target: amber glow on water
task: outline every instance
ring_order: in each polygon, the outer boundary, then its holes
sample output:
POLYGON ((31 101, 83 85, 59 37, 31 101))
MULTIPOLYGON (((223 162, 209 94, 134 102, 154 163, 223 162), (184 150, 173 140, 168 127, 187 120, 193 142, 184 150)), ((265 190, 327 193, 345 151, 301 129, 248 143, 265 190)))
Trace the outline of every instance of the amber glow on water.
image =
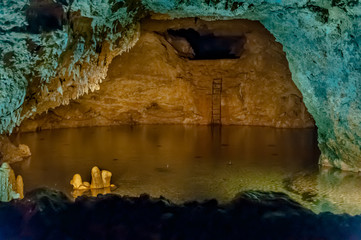
POLYGON ((361 187, 361 177, 357 174, 331 170, 319 170, 318 163, 319 152, 317 146, 317 134, 315 129, 280 129, 261 127, 225 126, 221 128, 213 128, 205 126, 177 126, 146 125, 142 126, 126 126, 68 129, 64 129, 21 134, 20 141, 30 146, 33 155, 29 160, 13 165, 16 172, 24 177, 25 191, 44 186, 59 189, 71 196, 72 189, 69 183, 75 173, 80 173, 84 181, 90 181, 90 169, 95 165, 113 172, 112 182, 118 187, 113 192, 123 195, 137 196, 144 192, 156 197, 161 195, 177 203, 192 200, 201 200, 215 198, 222 202, 230 201, 238 192, 251 189, 284 192, 315 212, 325 211, 342 212, 353 214, 361 213, 361 192, 354 189, 361 187))

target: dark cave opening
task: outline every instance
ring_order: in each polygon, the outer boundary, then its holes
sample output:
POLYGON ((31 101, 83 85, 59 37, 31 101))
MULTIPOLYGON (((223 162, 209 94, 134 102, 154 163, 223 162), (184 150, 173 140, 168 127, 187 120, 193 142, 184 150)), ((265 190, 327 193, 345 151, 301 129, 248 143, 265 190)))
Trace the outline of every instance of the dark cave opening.
POLYGON ((26 17, 28 24, 28 32, 35 34, 39 34, 43 32, 49 32, 62 29, 63 24, 65 20, 64 21, 65 15, 64 10, 61 4, 59 3, 43 0, 38 1, 32 0, 30 3, 29 7, 26 11, 26 17))
POLYGON ((179 47, 175 46, 180 44, 182 42, 186 41, 189 45, 189 52, 187 53, 181 51, 181 55, 185 55, 187 57, 192 60, 203 60, 226 59, 235 59, 240 58, 244 50, 244 45, 246 41, 246 36, 217 36, 212 33, 205 33, 199 32, 191 28, 187 29, 180 29, 176 30, 172 29, 168 29, 167 33, 172 42, 172 45, 179 51, 179 47))

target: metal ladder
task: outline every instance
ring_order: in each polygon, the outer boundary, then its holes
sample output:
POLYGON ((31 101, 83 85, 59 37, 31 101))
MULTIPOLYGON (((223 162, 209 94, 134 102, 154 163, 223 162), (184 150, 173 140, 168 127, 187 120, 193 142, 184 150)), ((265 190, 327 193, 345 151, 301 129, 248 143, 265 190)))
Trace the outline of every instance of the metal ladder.
POLYGON ((222 83, 222 78, 214 78, 212 84, 212 119, 211 121, 212 125, 221 125, 221 103, 222 83))

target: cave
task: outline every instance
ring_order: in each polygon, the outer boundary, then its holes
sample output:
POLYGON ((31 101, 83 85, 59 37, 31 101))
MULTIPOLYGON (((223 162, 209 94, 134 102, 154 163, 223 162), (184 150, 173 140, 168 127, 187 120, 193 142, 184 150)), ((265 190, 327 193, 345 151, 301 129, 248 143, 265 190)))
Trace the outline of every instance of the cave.
POLYGON ((272 35, 259 22, 246 20, 218 21, 206 21, 188 18, 176 20, 168 20, 146 19, 142 21, 139 40, 129 51, 114 58, 109 67, 107 75, 99 90, 85 95, 63 106, 48 110, 40 115, 24 120, 19 129, 23 132, 59 128, 93 126, 106 126, 124 124, 134 125, 139 124, 189 124, 206 125, 213 124, 275 127, 280 128, 311 128, 315 126, 314 121, 303 102, 302 94, 293 82, 286 57, 281 45, 277 43, 272 35), (198 40, 197 44, 205 49, 200 50, 184 36, 190 33, 199 37, 205 36, 203 40, 198 40), (205 46, 205 41, 211 44, 205 46))
POLYGON ((22 0, 16 3, 6 1, 0 12, 0 143, 0 239, 313 239, 356 239, 360 238, 361 194, 356 190, 361 183, 360 104, 360 58, 359 15, 361 2, 333 1, 282 2, 269 0, 261 2, 241 1, 134 1, 22 0))

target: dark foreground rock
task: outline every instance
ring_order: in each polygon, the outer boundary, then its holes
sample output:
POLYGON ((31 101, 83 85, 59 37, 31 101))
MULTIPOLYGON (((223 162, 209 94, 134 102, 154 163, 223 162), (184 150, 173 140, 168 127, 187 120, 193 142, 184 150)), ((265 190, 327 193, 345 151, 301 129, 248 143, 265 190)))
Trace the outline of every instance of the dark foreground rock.
POLYGON ((315 214, 292 200, 287 195, 280 193, 253 191, 243 192, 230 203, 223 205, 218 204, 216 200, 211 200, 203 202, 190 202, 179 205, 174 204, 164 198, 152 198, 147 195, 142 195, 138 197, 130 197, 114 195, 101 195, 97 198, 91 197, 79 197, 73 203, 61 192, 45 189, 38 189, 27 194, 24 199, 0 204, 0 239, 68 239, 170 239, 174 240, 179 239, 280 239, 333 239, 337 240, 356 239, 361 239, 361 216, 337 215, 329 213, 315 214))

